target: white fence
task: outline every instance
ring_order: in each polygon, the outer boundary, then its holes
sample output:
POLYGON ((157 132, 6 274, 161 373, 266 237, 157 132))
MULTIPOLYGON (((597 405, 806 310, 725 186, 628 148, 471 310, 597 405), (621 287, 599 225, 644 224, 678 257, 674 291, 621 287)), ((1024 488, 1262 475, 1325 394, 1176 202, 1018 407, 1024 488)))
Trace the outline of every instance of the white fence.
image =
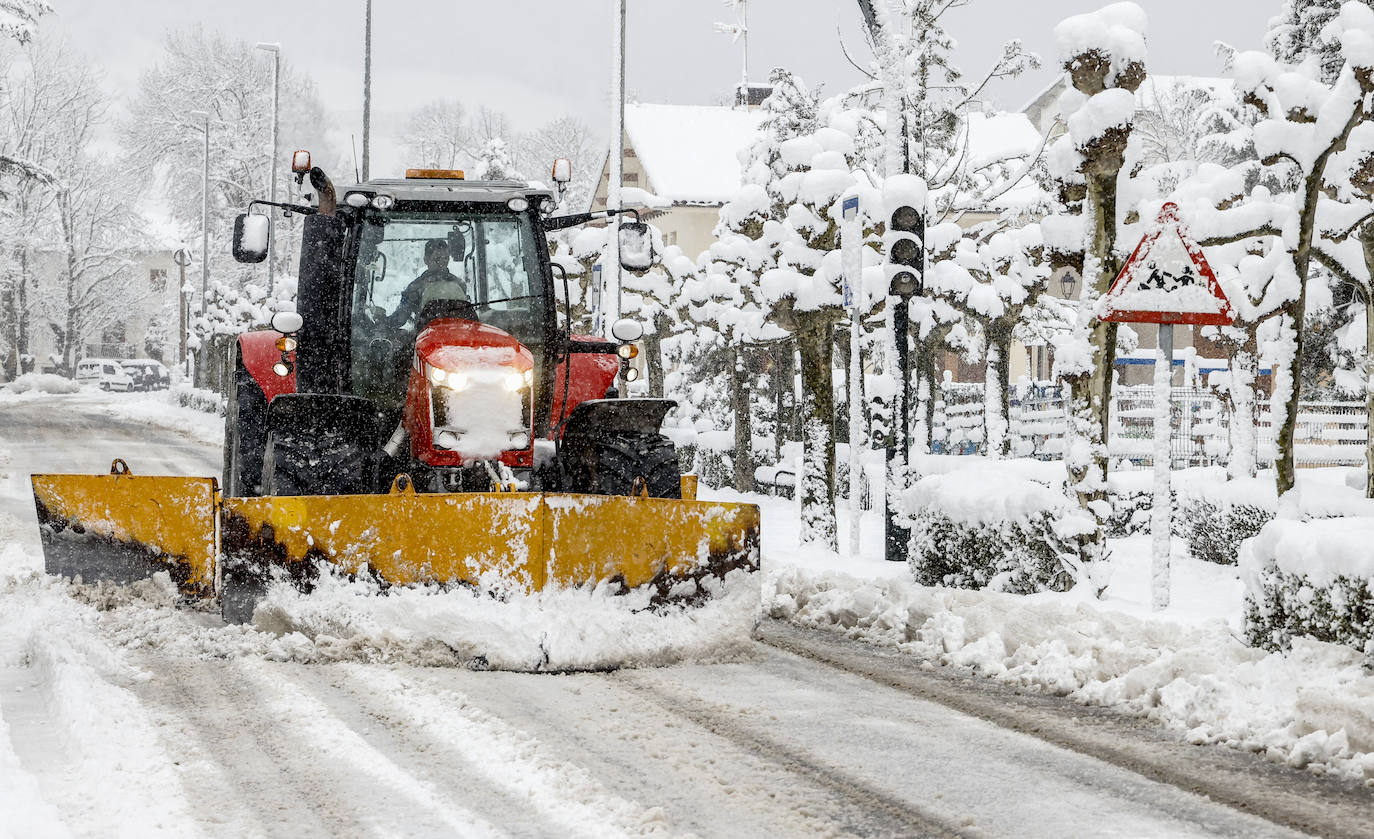
MULTIPOLYGON (((1295 459, 1299 466, 1363 466, 1368 417, 1363 402, 1326 402, 1304 401, 1300 403, 1295 436, 1295 459)), ((1171 403, 1173 417, 1172 456, 1176 465, 1208 465, 1225 462, 1230 414, 1214 392, 1202 389, 1174 387, 1171 403)), ((1008 430, 1014 454, 1054 460, 1062 456, 1066 421, 1064 402, 1057 387, 1032 387, 1014 396, 1008 430)), ((935 409, 934 448, 940 454, 972 454, 985 452, 983 386, 945 383, 935 409)), ((1154 391, 1152 386, 1114 387, 1109 450, 1111 457, 1140 466, 1151 464, 1153 443, 1154 391)), ((1274 455, 1274 433, 1268 404, 1262 405, 1258 420, 1259 455, 1262 464, 1272 462, 1274 455)))

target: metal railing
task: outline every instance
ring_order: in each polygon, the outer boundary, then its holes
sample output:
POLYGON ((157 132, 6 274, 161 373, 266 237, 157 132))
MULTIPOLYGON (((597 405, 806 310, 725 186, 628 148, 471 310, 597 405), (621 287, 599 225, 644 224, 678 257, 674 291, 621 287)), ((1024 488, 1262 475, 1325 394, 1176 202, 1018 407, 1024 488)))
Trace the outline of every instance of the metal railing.
MULTIPOLYGON (((1295 432, 1295 460, 1298 466, 1364 466, 1368 418, 1364 402, 1301 401, 1295 432)), ((1230 411, 1214 391, 1199 388, 1175 387, 1171 399, 1172 426, 1171 455, 1176 466, 1222 464, 1229 450, 1230 411)), ((1049 460, 1063 457, 1066 420, 1063 396, 1058 387, 1041 385, 1013 395, 1008 431, 1013 454, 1049 460)), ((1110 424, 1109 454, 1113 459, 1142 467, 1152 465, 1155 399, 1152 385, 1114 388, 1110 424)), ((985 454, 983 385, 958 385, 952 388, 947 383, 936 406, 933 436, 938 454, 985 454)), ((1260 405, 1257 424, 1260 463, 1271 464, 1275 455, 1271 413, 1267 405, 1260 405)))

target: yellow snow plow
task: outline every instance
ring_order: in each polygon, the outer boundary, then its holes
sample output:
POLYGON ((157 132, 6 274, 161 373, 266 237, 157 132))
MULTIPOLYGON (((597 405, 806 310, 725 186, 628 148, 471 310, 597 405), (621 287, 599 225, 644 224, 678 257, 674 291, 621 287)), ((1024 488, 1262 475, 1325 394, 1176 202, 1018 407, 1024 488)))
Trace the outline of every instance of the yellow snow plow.
POLYGON ((388 494, 236 498, 220 495, 215 478, 136 476, 118 459, 108 475, 33 475, 32 482, 47 572, 64 576, 131 582, 166 570, 187 600, 220 597, 226 620, 250 620, 254 603, 274 577, 288 579, 304 589, 323 566, 348 574, 366 574, 387 585, 454 584, 525 593, 612 583, 628 589, 653 588, 653 602, 689 601, 700 593, 695 583, 708 575, 720 578, 734 570, 757 571, 759 559, 759 509, 754 505, 643 497, 529 492, 419 493, 400 475, 388 494))

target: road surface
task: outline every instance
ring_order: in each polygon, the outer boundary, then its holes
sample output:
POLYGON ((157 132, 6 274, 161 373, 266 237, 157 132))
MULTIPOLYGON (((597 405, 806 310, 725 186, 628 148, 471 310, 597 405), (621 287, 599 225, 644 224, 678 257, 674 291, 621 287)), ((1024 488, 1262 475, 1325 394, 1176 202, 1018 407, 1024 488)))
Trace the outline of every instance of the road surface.
MULTIPOLYGON (((306 665, 258 653, 197 655, 175 645, 148 644, 129 620, 172 622, 188 631, 218 631, 216 616, 163 606, 138 612, 60 606, 65 590, 30 582, 0 588, 0 609, 30 610, 58 623, 35 630, 25 650, 0 657, 0 789, 9 786, 38 832, 13 835, 281 837, 404 836, 1215 836, 1374 835, 1370 792, 1319 779, 1226 750, 1189 747, 1144 724, 1046 697, 1020 695, 849 641, 765 620, 747 651, 727 662, 558 675, 496 672, 356 661, 306 665), (43 639, 82 631, 97 641, 54 646, 43 639)), ((33 511, 21 491, 30 471, 102 471, 118 456, 140 473, 218 474, 219 452, 211 442, 100 415, 102 400, 80 397, 0 402, 0 513, 14 532, 33 525, 33 511)))

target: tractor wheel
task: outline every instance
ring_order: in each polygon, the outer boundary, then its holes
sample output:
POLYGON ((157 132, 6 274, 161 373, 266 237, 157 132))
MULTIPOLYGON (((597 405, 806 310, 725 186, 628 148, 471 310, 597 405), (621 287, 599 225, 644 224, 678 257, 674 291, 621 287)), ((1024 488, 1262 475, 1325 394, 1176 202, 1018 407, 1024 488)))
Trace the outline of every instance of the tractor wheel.
POLYGON ((263 478, 263 464, 266 445, 266 398, 261 389, 246 370, 240 367, 236 370, 234 382, 230 389, 225 424, 222 492, 227 497, 254 497, 260 495, 263 478))
POLYGON ((674 444, 666 436, 655 433, 636 433, 594 438, 588 442, 590 472, 583 475, 584 491, 604 495, 632 495, 641 490, 637 485, 641 480, 650 498, 681 498, 680 471, 674 444))
POLYGON ((329 495, 336 494, 365 494, 372 491, 367 465, 368 453, 361 449, 355 437, 335 429, 303 429, 299 431, 275 430, 269 433, 266 446, 267 454, 264 470, 266 494, 276 496, 329 495))
POLYGON ((265 579, 245 568, 231 564, 226 564, 222 572, 220 597, 221 617, 227 624, 246 624, 251 622, 258 601, 266 595, 267 584, 265 579))

